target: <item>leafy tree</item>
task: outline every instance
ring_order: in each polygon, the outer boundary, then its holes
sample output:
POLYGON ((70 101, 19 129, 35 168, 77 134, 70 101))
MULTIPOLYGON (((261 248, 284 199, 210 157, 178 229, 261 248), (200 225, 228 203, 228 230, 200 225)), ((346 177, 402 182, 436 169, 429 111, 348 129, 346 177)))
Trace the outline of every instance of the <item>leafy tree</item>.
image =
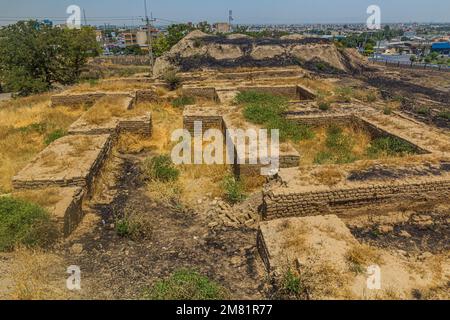
POLYGON ((160 35, 154 40, 153 45, 153 51, 155 56, 158 57, 162 56, 165 52, 169 51, 170 49, 171 48, 167 39, 164 35, 160 35))
POLYGON ((26 95, 45 91, 50 89, 55 83, 65 84, 71 84, 77 81, 88 58, 99 54, 99 49, 93 29, 89 28, 75 29, 66 29, 54 28, 46 24, 30 20, 32 21, 21 21, 15 24, 0 28, 0 81, 4 83, 5 88, 20 95, 26 95))
POLYGON ((137 45, 127 46, 123 51, 123 53, 127 55, 144 55, 146 54, 144 50, 142 50, 140 46, 136 44, 137 45))
POLYGON ((168 27, 167 32, 168 32, 167 37, 167 41, 170 48, 171 48, 175 45, 189 33, 195 29, 191 26, 187 24, 173 24, 168 27))

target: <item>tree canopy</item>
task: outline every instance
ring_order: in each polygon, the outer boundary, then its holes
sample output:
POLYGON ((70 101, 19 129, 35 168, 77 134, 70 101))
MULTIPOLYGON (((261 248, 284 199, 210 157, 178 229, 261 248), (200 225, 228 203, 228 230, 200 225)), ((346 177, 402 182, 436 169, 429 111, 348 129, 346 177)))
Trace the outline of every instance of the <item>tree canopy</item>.
POLYGON ((89 57, 97 56, 101 51, 96 40, 94 29, 87 27, 76 29, 57 28, 35 21, 22 21, 15 24, 0 28, 0 80, 4 85, 5 89, 21 95, 25 95, 47 91, 56 83, 65 85, 75 83, 79 78, 81 72, 89 57))

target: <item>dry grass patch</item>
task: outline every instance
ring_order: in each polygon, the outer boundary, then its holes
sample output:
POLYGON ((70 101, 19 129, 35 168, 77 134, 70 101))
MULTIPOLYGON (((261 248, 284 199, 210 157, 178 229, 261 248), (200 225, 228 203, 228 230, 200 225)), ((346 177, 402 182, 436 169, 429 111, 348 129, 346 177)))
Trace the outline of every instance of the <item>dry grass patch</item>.
POLYGON ((225 177, 229 174, 230 170, 227 165, 185 165, 181 167, 180 182, 182 186, 181 201, 182 199, 183 204, 193 205, 207 193, 211 195, 211 197, 222 197, 224 194, 222 183, 225 177))
POLYGON ((60 188, 44 188, 46 189, 32 190, 25 190, 13 193, 15 197, 34 203, 40 206, 45 208, 49 208, 55 205, 61 199, 60 194, 60 188))
POLYGON ((125 154, 138 154, 146 150, 152 150, 153 146, 151 139, 150 139, 139 134, 128 133, 120 134, 117 144, 117 148, 118 152, 125 154))
POLYGON ((116 92, 131 91, 142 89, 150 89, 150 84, 144 82, 136 81, 122 81, 118 80, 116 81, 101 81, 90 83, 89 82, 80 84, 74 87, 69 91, 72 93, 80 93, 96 91, 112 92, 116 92))
POLYGON ((11 287, 8 293, 8 298, 16 300, 42 300, 65 299, 69 298, 68 292, 65 286, 66 279, 65 266, 63 260, 57 255, 40 250, 18 249, 13 255, 9 273, 0 277, 8 277, 11 283, 11 287))
POLYGON ((361 244, 357 244, 350 248, 345 256, 346 261, 348 262, 350 271, 357 273, 357 274, 364 273, 367 267, 374 264, 381 265, 383 262, 380 252, 373 248, 367 245, 361 244))
POLYGON ((154 104, 156 103, 140 103, 135 108, 137 112, 143 112, 148 111, 152 112, 153 124, 152 137, 150 147, 159 153, 170 153, 175 143, 171 141, 171 136, 174 130, 181 129, 183 128, 183 123, 182 110, 173 107, 168 103, 154 104))
POLYGON ((313 173, 313 175, 319 183, 329 186, 333 186, 336 185, 341 182, 344 178, 344 176, 341 171, 333 167, 328 167, 322 169, 317 172, 313 173))
POLYGON ((105 123, 115 118, 121 117, 127 113, 126 104, 127 98, 108 97, 108 96, 101 99, 83 115, 83 119, 88 123, 97 125, 105 123))
POLYGON ((41 151, 45 148, 45 141, 50 134, 56 130, 60 130, 65 131, 85 111, 80 108, 71 108, 65 107, 49 108, 50 95, 38 95, 29 97, 11 100, 0 104, 0 193, 5 192, 9 192, 12 190, 11 179, 17 173, 37 155, 41 151))

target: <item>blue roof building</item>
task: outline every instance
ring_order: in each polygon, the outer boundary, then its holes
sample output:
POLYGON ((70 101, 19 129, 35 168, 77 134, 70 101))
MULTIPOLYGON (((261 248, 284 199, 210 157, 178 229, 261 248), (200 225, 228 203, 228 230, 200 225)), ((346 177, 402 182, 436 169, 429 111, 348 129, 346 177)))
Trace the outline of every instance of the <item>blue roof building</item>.
POLYGON ((439 42, 437 43, 433 43, 432 46, 431 51, 433 52, 437 52, 443 55, 450 55, 450 42, 439 42))

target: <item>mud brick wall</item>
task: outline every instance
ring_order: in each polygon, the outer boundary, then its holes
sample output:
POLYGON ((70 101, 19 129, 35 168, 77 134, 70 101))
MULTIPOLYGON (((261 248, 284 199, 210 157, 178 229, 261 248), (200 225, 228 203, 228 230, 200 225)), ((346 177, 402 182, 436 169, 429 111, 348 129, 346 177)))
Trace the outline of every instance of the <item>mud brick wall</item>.
POLYGON ((69 201, 62 201, 62 203, 55 208, 56 212, 52 217, 58 225, 61 233, 64 237, 68 237, 77 227, 83 218, 82 203, 84 195, 84 190, 81 188, 76 188, 71 195, 69 201), (60 206, 63 208, 58 208, 60 206))
POLYGON ((262 211, 264 218, 268 220, 285 217, 319 215, 325 213, 337 213, 356 208, 372 204, 401 202, 405 197, 419 200, 429 196, 441 199, 448 199, 450 192, 450 178, 438 179, 415 183, 399 182, 394 181, 383 185, 369 185, 350 188, 350 187, 334 190, 307 192, 297 192, 288 190, 276 193, 272 192, 266 192, 263 196, 263 204, 262 211))
POLYGON ((77 106, 85 104, 92 105, 98 100, 106 96, 106 93, 84 93, 80 94, 73 94, 59 95, 55 95, 51 97, 51 107, 64 106, 69 106, 67 107, 77 106))
POLYGON ((119 128, 120 132, 128 132, 141 134, 145 136, 150 137, 152 134, 152 118, 151 113, 147 113, 146 115, 133 118, 129 119, 121 120, 119 124, 119 128))
POLYGON ((215 88, 213 87, 195 87, 183 86, 182 90, 182 94, 185 96, 196 97, 206 98, 211 100, 218 101, 219 99, 215 88))
POLYGON ((230 73, 219 73, 216 77, 216 79, 221 80, 238 80, 243 79, 248 80, 264 78, 281 77, 300 77, 304 75, 303 71, 297 70, 288 69, 284 70, 268 70, 252 72, 246 72, 238 73, 234 72, 230 73))
POLYGON ((291 117, 287 117, 288 120, 294 121, 300 124, 307 125, 313 127, 320 127, 324 126, 324 127, 332 125, 354 126, 356 124, 358 127, 363 124, 358 121, 359 119, 351 115, 326 115, 322 116, 319 115, 315 116, 305 116, 297 117, 295 116, 291 117))
POLYGON ((196 121, 202 121, 202 125, 203 133, 208 130, 211 129, 218 129, 222 131, 226 130, 223 120, 222 116, 207 116, 193 115, 191 116, 184 116, 183 120, 183 124, 184 128, 190 132, 193 137, 194 133, 194 126, 196 121))
POLYGON ((297 88, 297 95, 300 99, 305 100, 313 100, 317 97, 316 93, 309 89, 303 86, 298 85, 297 88))
POLYGON ((117 65, 129 65, 146 66, 150 65, 150 58, 147 56, 113 56, 109 57, 101 56, 103 57, 98 57, 94 58, 94 62, 97 63, 109 63, 117 65))
POLYGON ((115 126, 109 127, 105 127, 79 128, 74 129, 70 128, 69 127, 68 134, 71 135, 97 135, 110 134, 116 137, 118 133, 118 129, 117 125, 115 126))
POLYGON ((269 93, 275 95, 283 96, 295 100, 312 100, 316 98, 316 94, 311 90, 302 86, 297 85, 293 86, 253 86, 241 87, 236 90, 243 92, 250 91, 262 92, 265 93, 269 93))
POLYGON ((161 101, 161 99, 157 93, 153 90, 137 90, 136 93, 136 103, 141 103, 145 102, 156 103, 161 101))
POLYGON ((61 106, 65 106, 72 107, 79 106, 84 104, 89 105, 93 105, 97 101, 102 98, 106 96, 111 96, 119 98, 130 98, 128 109, 131 109, 134 105, 135 100, 134 96, 130 95, 129 93, 121 92, 110 92, 112 93, 104 92, 88 92, 90 93, 69 94, 65 94, 55 95, 51 97, 51 107, 61 106))
POLYGON ((88 171, 86 175, 77 177, 67 178, 57 178, 50 180, 21 180, 14 178, 12 182, 14 189, 41 189, 49 187, 80 187, 85 188, 88 194, 90 193, 92 185, 96 176, 105 160, 108 156, 115 140, 116 136, 110 135, 99 151, 97 156, 92 162, 88 171))

